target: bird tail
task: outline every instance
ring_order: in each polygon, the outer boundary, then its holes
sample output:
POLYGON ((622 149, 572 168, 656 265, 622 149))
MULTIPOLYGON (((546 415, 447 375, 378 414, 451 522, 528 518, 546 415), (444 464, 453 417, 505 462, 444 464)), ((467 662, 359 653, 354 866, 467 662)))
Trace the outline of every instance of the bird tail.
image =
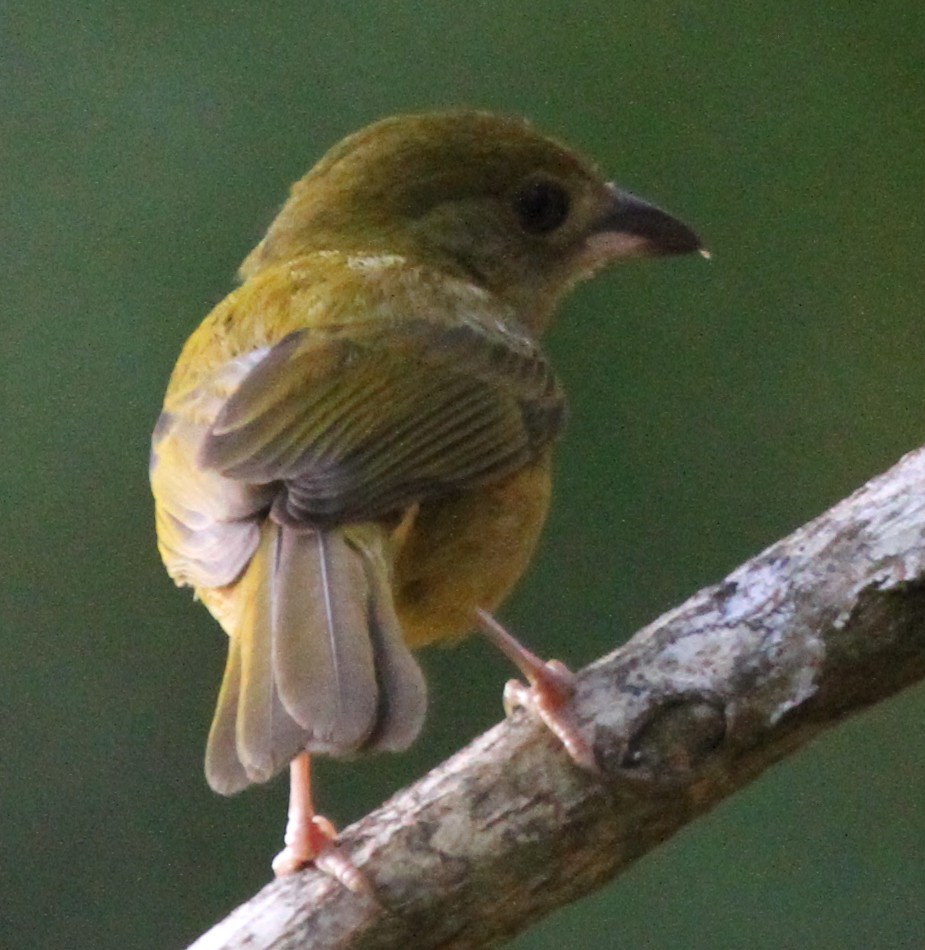
POLYGON ((372 524, 325 530, 282 525, 269 518, 263 525, 259 546, 234 592, 236 611, 228 617, 229 654, 206 752, 206 776, 214 790, 229 795, 252 783, 267 781, 303 750, 344 756, 362 750, 400 750, 411 744, 422 726, 426 705, 425 683, 419 667, 404 644, 391 593, 391 561, 386 530, 372 524))

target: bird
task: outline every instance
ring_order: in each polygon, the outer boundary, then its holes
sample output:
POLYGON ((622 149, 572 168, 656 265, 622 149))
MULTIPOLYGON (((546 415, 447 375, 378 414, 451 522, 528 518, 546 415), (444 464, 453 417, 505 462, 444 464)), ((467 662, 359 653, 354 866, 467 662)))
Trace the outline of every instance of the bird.
POLYGON ((533 686, 520 690, 579 760, 593 769, 593 756, 567 726, 570 672, 555 660, 545 664, 510 636, 493 617, 530 564, 549 508, 553 451, 566 422, 566 395, 541 342, 561 302, 575 285, 623 258, 706 253, 698 235, 682 221, 611 182, 587 158, 518 117, 460 109, 388 117, 344 138, 297 181, 268 231, 239 268, 240 284, 206 316, 181 350, 152 436, 150 470, 159 553, 174 583, 191 588, 228 634, 227 662, 207 743, 205 774, 213 790, 228 795, 290 769, 290 806, 284 848, 272 863, 278 876, 314 863, 359 891, 365 882, 338 848, 334 826, 315 810, 311 792, 310 756, 403 750, 418 736, 427 710, 426 686, 413 651, 483 630, 522 668, 533 686))

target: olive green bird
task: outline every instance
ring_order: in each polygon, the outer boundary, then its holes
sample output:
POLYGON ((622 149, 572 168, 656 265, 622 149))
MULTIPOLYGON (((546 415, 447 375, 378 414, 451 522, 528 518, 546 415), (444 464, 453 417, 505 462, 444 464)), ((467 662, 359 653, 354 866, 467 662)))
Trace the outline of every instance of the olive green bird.
MULTIPOLYGON (((311 807, 307 752, 336 755, 405 748, 418 735, 426 710, 425 684, 411 649, 456 639, 487 623, 528 566, 549 507, 552 450, 567 415, 564 392, 539 342, 564 296, 578 282, 620 258, 695 252, 702 244, 688 226, 604 180, 591 163, 517 119, 462 111, 387 118, 343 140, 299 182, 261 242, 240 267, 243 283, 212 311, 188 341, 173 372, 153 439, 151 469, 159 549, 175 583, 192 587, 229 635, 228 660, 205 756, 208 782, 224 795, 267 780, 292 762, 292 801, 286 847, 273 866, 282 874, 333 851, 333 829, 311 807)), ((556 690, 537 666, 532 674, 538 693, 556 690)), ((333 871, 355 886, 347 861, 333 871)))

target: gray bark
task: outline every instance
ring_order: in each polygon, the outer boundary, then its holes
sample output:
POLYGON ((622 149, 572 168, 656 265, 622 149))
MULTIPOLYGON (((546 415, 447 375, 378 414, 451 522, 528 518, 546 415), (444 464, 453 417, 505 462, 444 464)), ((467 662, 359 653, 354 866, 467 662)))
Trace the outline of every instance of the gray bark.
POLYGON ((379 901, 350 892, 315 870, 273 882, 192 945, 198 950, 221 948, 477 948, 503 942, 553 909, 602 886, 679 829, 830 726, 925 676, 925 450, 919 450, 841 503, 637 633, 627 644, 581 672, 572 714, 601 766, 599 775, 579 770, 535 718, 521 710, 340 835, 345 849, 373 885, 379 901))

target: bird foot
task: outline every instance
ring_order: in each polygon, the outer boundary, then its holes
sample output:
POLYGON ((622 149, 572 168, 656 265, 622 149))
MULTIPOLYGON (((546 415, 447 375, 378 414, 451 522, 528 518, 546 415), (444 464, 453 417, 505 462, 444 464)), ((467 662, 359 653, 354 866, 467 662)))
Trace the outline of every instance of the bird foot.
POLYGON ((372 888, 367 878, 352 862, 349 857, 337 843, 336 830, 332 823, 324 816, 314 815, 306 825, 295 827, 291 825, 287 829, 284 849, 278 853, 271 864, 276 877, 288 876, 312 864, 319 870, 336 880, 354 893, 373 894, 372 888))
POLYGON ((535 713, 559 740, 573 761, 582 769, 595 773, 600 771, 592 747, 582 735, 575 721, 571 704, 575 690, 576 676, 559 660, 543 661, 520 643, 489 614, 478 608, 477 614, 482 631, 523 673, 530 685, 517 680, 507 681, 502 699, 508 716, 519 706, 535 713))
POLYGON ((312 815, 299 822, 289 822, 285 837, 285 847, 274 859, 272 865, 275 875, 279 877, 294 873, 313 862, 327 850, 336 847, 336 829, 328 819, 319 815, 312 815))
POLYGON ((332 822, 325 817, 314 812, 311 797, 309 755, 303 752, 290 763, 290 780, 291 784, 289 817, 284 839, 286 847, 273 859, 272 866, 275 876, 280 877, 292 874, 311 864, 355 893, 363 893, 373 896, 373 889, 367 878, 353 863, 337 842, 337 831, 332 822))

